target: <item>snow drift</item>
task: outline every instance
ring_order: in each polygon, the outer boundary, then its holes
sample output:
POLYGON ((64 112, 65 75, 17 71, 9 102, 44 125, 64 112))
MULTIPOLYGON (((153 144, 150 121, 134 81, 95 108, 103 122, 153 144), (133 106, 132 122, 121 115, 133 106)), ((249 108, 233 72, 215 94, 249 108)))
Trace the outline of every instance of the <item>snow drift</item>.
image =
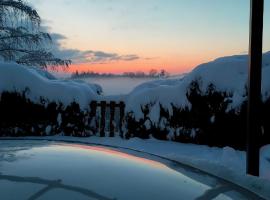
MULTIPOLYGON (((148 104, 151 105, 149 116, 155 116, 152 121, 157 122, 160 108, 159 104, 166 109, 172 114, 172 104, 177 107, 189 107, 191 106, 186 96, 188 88, 192 82, 198 80, 201 92, 206 92, 207 87, 212 83, 217 91, 226 92, 231 94, 230 105, 228 106, 232 109, 237 109, 243 102, 246 98, 246 91, 248 72, 248 55, 235 55, 237 56, 232 56, 220 58, 208 63, 202 64, 197 67, 191 72, 181 79, 155 81, 146 83, 139 86, 132 91, 128 96, 126 100, 126 112, 133 112, 136 120, 142 119, 143 115, 140 107, 148 104)), ((270 52, 268 52, 263 55, 263 65, 262 92, 263 100, 269 99, 270 95, 270 52)))
POLYGON ((74 102, 78 103, 82 109, 89 108, 89 103, 93 100, 97 100, 99 97, 100 86, 90 84, 80 81, 82 82, 67 80, 59 80, 49 73, 45 71, 31 67, 15 64, 17 63, 6 63, 0 61, 0 93, 4 92, 17 92, 19 93, 26 92, 27 98, 34 102, 39 103, 41 98, 48 102, 54 102, 61 103, 66 106, 74 102))

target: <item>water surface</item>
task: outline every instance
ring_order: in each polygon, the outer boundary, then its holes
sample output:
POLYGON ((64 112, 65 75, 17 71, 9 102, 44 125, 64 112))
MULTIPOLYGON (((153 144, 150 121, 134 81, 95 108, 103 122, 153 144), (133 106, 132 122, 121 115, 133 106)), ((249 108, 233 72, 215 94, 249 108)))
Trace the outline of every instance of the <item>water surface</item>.
POLYGON ((259 199, 251 193, 228 183, 198 171, 173 162, 145 154, 131 151, 115 149, 99 146, 92 146, 66 143, 39 141, 1 141, 0 148, 0 189, 1 199, 14 200, 29 200, 36 199, 45 200, 54 199, 79 200, 90 199, 107 200, 111 199, 126 200, 177 200, 181 199, 185 200, 194 199, 202 200, 209 199, 223 200, 232 199, 259 199))

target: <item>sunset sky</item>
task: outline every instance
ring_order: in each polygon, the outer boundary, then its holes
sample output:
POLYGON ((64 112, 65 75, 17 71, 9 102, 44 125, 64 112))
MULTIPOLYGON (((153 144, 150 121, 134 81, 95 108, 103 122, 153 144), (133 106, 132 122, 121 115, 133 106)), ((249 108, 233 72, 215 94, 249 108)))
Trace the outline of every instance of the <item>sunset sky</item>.
MULTIPOLYGON (((181 73, 189 71, 197 65, 221 56, 247 53, 249 36, 249 0, 243 0, 129 0, 29 0, 30 4, 36 8, 43 20, 44 29, 52 33, 56 43, 54 52, 60 57, 73 59, 73 64, 70 68, 70 72, 77 70, 120 73, 124 71, 148 71, 153 68, 158 69, 164 68, 171 73, 181 73)), ((270 0, 265 0, 265 30, 264 51, 270 50, 270 0)))

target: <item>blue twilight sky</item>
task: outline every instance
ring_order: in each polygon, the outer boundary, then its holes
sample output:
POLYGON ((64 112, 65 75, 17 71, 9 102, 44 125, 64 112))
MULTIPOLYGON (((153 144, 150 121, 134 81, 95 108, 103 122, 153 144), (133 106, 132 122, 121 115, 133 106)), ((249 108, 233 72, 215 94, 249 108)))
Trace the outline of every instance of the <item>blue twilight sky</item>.
MULTIPOLYGON (((249 35, 248 31, 249 21, 249 0, 28 0, 38 11, 51 32, 66 36, 58 41, 62 47, 74 51, 68 51, 75 60, 74 69, 117 72, 136 70, 147 71, 152 68, 164 68, 173 73, 187 72, 200 63, 209 61, 217 57, 235 54, 242 54, 247 52, 249 35), (83 61, 80 57, 87 57, 83 61)), ((270 0, 265 0, 265 30, 264 51, 270 50, 270 0)))

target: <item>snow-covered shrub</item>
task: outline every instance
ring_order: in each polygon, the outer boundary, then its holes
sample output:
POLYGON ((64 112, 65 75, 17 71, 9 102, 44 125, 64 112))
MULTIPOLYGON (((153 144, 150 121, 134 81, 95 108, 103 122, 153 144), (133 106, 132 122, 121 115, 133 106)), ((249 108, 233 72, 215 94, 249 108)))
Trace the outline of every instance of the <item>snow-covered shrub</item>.
POLYGON ((262 122, 262 128, 261 126, 262 132, 262 144, 269 144, 270 142, 270 98, 264 102, 262 106, 261 118, 262 122))
POLYGON ((22 93, 14 92, 4 92, 1 94, 0 105, 0 136, 38 136, 55 135, 61 133, 68 136, 77 136, 81 137, 88 136, 95 134, 95 133, 91 131, 91 127, 88 121, 90 114, 89 110, 81 110, 79 104, 73 102, 69 105, 65 107, 61 104, 54 102, 46 103, 41 98, 39 103, 33 102, 25 96, 26 91, 22 93))
POLYGON ((55 78, 47 72, 30 67, 27 67, 13 63, 8 63, 0 62, 0 136, 5 136, 10 135, 14 136, 35 135, 50 135, 62 133, 68 135, 81 136, 85 136, 93 134, 90 123, 90 111, 91 113, 90 102, 93 100, 98 100, 99 96, 98 93, 99 89, 97 85, 93 85, 82 82, 59 80, 55 78))
POLYGON ((35 103, 26 98, 25 91, 21 94, 16 92, 4 92, 1 94, 0 107, 0 130, 1 136, 15 136, 38 135, 45 135, 46 129, 49 125, 53 127, 53 130, 50 131, 58 132, 54 128, 56 128, 54 125, 56 120, 57 112, 57 105, 53 102, 45 106, 45 105, 35 103))
MULTIPOLYGON (((152 107, 146 106, 147 109, 142 109, 143 117, 137 121, 131 111, 127 116, 127 137, 133 137, 148 138, 153 137, 159 139, 176 141, 186 143, 205 144, 211 146, 217 146, 222 147, 227 146, 231 146, 238 149, 244 149, 246 142, 246 121, 247 117, 246 113, 247 109, 247 101, 245 101, 236 109, 228 110, 230 102, 231 94, 224 92, 218 92, 213 84, 209 85, 206 93, 201 93, 197 79, 190 84, 186 96, 191 106, 192 107, 179 107, 172 105, 172 115, 160 103, 160 110, 158 123, 153 123, 149 115, 151 108, 152 107), (146 124, 151 124, 147 126, 146 124)), ((261 145, 270 143, 270 125, 269 121, 270 111, 270 97, 266 102, 262 102, 262 107, 261 122, 262 132, 260 136, 261 145)))
POLYGON ((88 118, 90 116, 90 112, 88 111, 82 111, 80 108, 79 104, 75 102, 72 102, 71 104, 64 109, 63 110, 61 113, 62 118, 61 129, 66 136, 78 136, 76 137, 89 136, 94 134, 96 134, 91 132, 91 128, 89 123, 88 118))
MULTIPOLYGON (((231 146, 240 149, 244 149, 246 141, 247 82, 248 62, 248 57, 244 55, 221 58, 217 59, 211 62, 200 65, 184 77, 176 80, 153 82, 143 84, 134 89, 127 98, 126 102, 127 106, 127 120, 129 124, 127 126, 129 137, 140 137, 141 132, 146 133, 147 138, 152 137, 190 143, 205 144, 212 146, 231 146), (146 110, 139 109, 147 106, 146 110), (145 126, 145 124, 151 124, 151 126, 145 126)), ((270 143, 269 137, 270 133, 269 128, 270 121, 269 120, 270 112, 269 108, 270 94, 270 52, 263 54, 262 100, 261 126, 262 132, 260 138, 261 144, 265 144, 270 143)))

